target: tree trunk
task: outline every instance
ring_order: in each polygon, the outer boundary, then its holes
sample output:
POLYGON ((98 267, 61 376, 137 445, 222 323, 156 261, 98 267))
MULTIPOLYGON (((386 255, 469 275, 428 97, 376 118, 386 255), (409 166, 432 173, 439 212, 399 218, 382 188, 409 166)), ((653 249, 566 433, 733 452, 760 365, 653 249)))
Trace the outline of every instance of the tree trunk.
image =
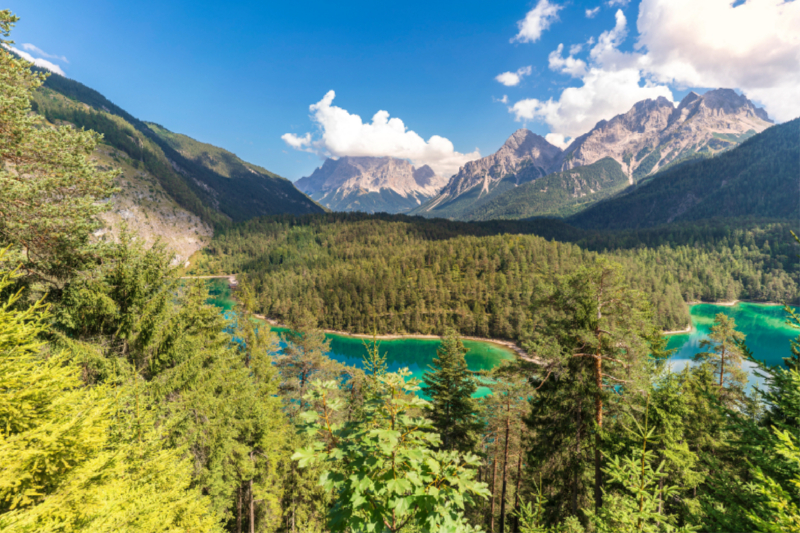
POLYGON ((519 508, 521 484, 521 474, 523 459, 523 447, 522 443, 523 431, 522 422, 521 420, 520 425, 518 456, 517 482, 516 484, 514 510, 515 510, 514 528, 514 532, 519 533, 519 508))
POLYGON ((572 492, 572 499, 571 504, 573 516, 578 516, 578 496, 580 479, 581 447, 582 414, 582 398, 578 398, 576 444, 576 460, 575 462, 576 466, 573 483, 572 492))
POLYGON ((507 483, 508 462, 509 446, 510 420, 510 398, 509 400, 505 428, 505 439, 504 462, 502 484, 500 518, 500 533, 505 533, 505 511, 506 505, 507 483))
POLYGON ((595 511, 599 510, 602 506, 602 484, 601 453, 600 449, 601 445, 601 438, 600 433, 602 429, 603 419, 602 382, 602 362, 599 352, 594 359, 594 369, 596 385, 597 389, 595 393, 596 422, 597 426, 595 437, 595 485, 594 489, 595 505, 595 511))
POLYGON ((490 529, 491 533, 494 533, 495 507, 495 499, 496 477, 497 472, 498 450, 496 445, 493 464, 492 486, 491 490, 492 498, 490 510, 491 517, 490 518, 490 529))
POLYGON ((242 533, 242 523, 243 499, 242 488, 241 483, 237 489, 237 510, 236 529, 237 533, 242 533))
POLYGON ((249 493, 250 503, 249 501, 250 509, 249 513, 250 515, 250 524, 249 533, 255 533, 255 515, 254 510, 255 512, 254 500, 253 487, 253 483, 252 478, 249 482, 249 493))

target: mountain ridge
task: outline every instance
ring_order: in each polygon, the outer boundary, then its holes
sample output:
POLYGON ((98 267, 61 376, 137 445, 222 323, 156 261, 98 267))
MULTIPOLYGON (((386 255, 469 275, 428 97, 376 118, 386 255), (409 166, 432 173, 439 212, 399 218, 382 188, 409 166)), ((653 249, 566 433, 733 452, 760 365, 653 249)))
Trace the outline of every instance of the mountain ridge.
POLYGON ((392 157, 344 156, 338 159, 329 158, 309 176, 300 179, 294 184, 297 188, 322 205, 337 211, 353 211, 399 213, 407 212, 436 195, 446 182, 446 178, 439 176, 427 165, 416 168, 405 160, 392 157))

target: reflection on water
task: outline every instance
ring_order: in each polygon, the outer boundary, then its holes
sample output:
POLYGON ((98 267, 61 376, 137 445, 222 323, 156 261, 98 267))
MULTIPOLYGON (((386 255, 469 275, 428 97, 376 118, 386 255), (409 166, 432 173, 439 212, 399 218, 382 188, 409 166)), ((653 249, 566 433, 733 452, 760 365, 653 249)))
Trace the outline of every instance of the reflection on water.
MULTIPOLYGON (((669 336, 668 348, 678 349, 672 359, 672 367, 674 371, 681 371, 697 353, 701 352, 700 341, 708 338, 716 314, 723 313, 735 320, 737 329, 746 335, 746 342, 749 348, 757 358, 771 365, 783 364, 783 358, 791 355, 789 341, 800 334, 800 330, 794 329, 787 325, 783 306, 771 306, 747 303, 740 303, 734 306, 723 306, 711 304, 698 304, 690 307, 690 314, 694 330, 689 334, 673 335, 669 336)), ((751 384, 761 381, 751 374, 751 384)), ((750 370, 754 365, 745 362, 745 369, 750 370)))

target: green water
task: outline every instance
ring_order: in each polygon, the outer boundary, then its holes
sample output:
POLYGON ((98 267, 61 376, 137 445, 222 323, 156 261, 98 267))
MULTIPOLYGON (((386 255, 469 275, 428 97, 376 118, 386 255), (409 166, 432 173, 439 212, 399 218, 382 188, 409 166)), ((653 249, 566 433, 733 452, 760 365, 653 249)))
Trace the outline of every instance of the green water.
MULTIPOLYGON (((405 339, 379 340, 379 351, 386 355, 388 370, 392 372, 408 367, 413 377, 421 379, 436 355, 436 351, 440 344, 440 340, 405 338, 405 339)), ((490 370, 505 360, 513 359, 515 354, 503 346, 487 342, 464 340, 463 342, 468 351, 465 358, 469 369, 473 371, 490 370)), ((331 350, 327 355, 337 361, 350 366, 361 368, 366 349, 364 342, 368 339, 335 334, 326 334, 331 350)), ((489 387, 480 387, 474 396, 483 397, 490 393, 489 387)), ((287 332, 285 328, 271 327, 272 331, 280 334, 287 332)))
MULTIPOLYGON (((782 306, 742 303, 733 306, 723 306, 711 304, 698 304, 690 307, 690 312, 693 330, 690 334, 669 335, 668 347, 678 349, 672 359, 672 370, 679 371, 688 364, 695 355, 702 351, 699 345, 701 340, 707 338, 717 313, 722 313, 734 319, 738 330, 746 335, 746 343, 757 358, 771 365, 779 365, 783 363, 783 358, 791 355, 789 341, 799 335, 800 331, 786 325, 786 317, 782 306)), ((751 377, 751 384, 760 381, 751 377)), ((748 369, 753 365, 745 363, 748 369)))
MULTIPOLYGON (((421 379, 436 355, 436 351, 440 344, 440 340, 407 338, 403 339, 381 340, 379 346, 380 352, 386 355, 388 370, 393 372, 405 367, 411 371, 413 377, 421 379)), ((464 345, 468 350, 465 358, 469 369, 473 371, 490 370, 505 360, 513 359, 514 353, 503 346, 487 342, 464 340, 464 345)), ((366 350, 363 338, 334 334, 326 334, 331 350, 327 355, 338 362, 358 368, 362 367, 364 357, 366 350)), ((209 281, 209 297, 208 302, 221 308, 226 313, 230 312, 235 304, 226 279, 214 279, 209 281)), ((489 387, 480 387, 474 397, 483 397, 490 393, 489 387)), ((273 331, 279 334, 287 332, 285 328, 270 327, 273 331)))
POLYGON ((229 282, 227 278, 217 278, 208 280, 209 294, 208 303, 221 308, 225 312, 231 311, 235 305, 235 302, 232 297, 232 292, 229 286, 229 282))

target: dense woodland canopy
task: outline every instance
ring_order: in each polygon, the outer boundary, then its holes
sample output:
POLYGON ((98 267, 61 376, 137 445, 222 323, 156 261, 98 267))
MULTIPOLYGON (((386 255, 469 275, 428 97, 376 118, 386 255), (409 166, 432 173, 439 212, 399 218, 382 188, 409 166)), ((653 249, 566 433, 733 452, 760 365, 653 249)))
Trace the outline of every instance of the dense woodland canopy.
MULTIPOLYGON (((775 299, 796 297, 796 252, 786 225, 760 221, 604 235, 549 223, 472 225, 392 217, 344 216, 262 219, 221 234, 200 266, 247 272, 229 318, 208 303, 207 286, 183 279, 161 244, 145 249, 136 236, 124 234, 116 243, 92 239, 115 172, 98 170, 90 157, 100 137, 68 126, 54 127, 29 111, 32 94, 41 83, 28 64, 0 48, 0 210, 0 460, 0 530, 12 532, 348 532, 547 533, 800 531, 800 336, 785 367, 762 367, 733 322, 721 314, 692 366, 677 374, 670 372, 659 328, 683 298, 748 296, 775 299), (337 297, 341 314, 359 327, 374 326, 379 302, 392 294, 414 326, 435 330, 471 315, 491 334, 514 336, 535 358, 512 360, 479 377, 468 371, 458 333, 449 330, 424 382, 432 401, 421 400, 407 370, 389 373, 378 344, 367 346, 363 371, 328 359, 326 337, 314 325, 328 321, 327 294, 337 297), (294 328, 280 343, 252 312, 272 303, 277 294, 294 328), (763 390, 745 388, 742 364, 746 359, 766 374, 763 390), (471 399, 478 378, 494 392, 481 400, 471 399), (71 194, 48 194, 41 203, 28 202, 33 192, 60 189, 71 194), (527 231, 559 235, 567 244, 523 233, 527 231)), ((0 35, 7 36, 16 17, 0 10, 0 35)), ((787 320, 800 334, 800 318, 787 307, 787 320)))
POLYGON ((355 214, 331 214, 305 217, 279 217, 254 220, 218 233, 211 245, 195 257, 196 272, 244 273, 258 295, 258 308, 263 314, 289 322, 306 310, 318 318, 320 327, 356 332, 399 332, 442 333, 451 326, 464 335, 518 339, 536 311, 533 302, 554 275, 568 273, 596 256, 595 250, 623 264, 628 283, 649 295, 659 325, 665 329, 682 329, 689 322, 685 302, 745 299, 793 303, 800 295, 796 280, 797 266, 788 223, 667 227, 649 232, 609 234, 565 230, 559 222, 510 223, 469 224, 398 216, 367 216, 355 214), (545 239, 529 232, 556 234, 579 244, 545 239))

